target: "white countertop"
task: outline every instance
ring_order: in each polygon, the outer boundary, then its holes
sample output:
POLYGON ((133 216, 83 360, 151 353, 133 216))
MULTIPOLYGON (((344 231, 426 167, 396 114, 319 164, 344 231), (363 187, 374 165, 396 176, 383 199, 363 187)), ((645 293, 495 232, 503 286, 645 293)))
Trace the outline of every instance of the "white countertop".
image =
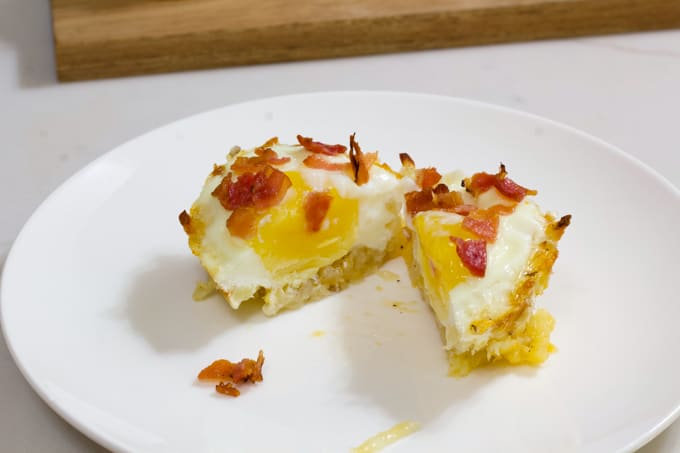
MULTIPOLYGON (((512 107, 563 122, 608 141, 652 167, 678 187, 680 181, 680 31, 674 31, 467 48, 309 62, 256 66, 58 85, 55 78, 48 5, 46 1, 0 0, 0 209, 0 270, 14 238, 39 203, 56 187, 83 166, 119 144, 160 125, 200 111, 250 99, 300 92, 335 90, 391 90, 433 93, 475 99, 512 107)), ((0 451, 35 451, 66 452, 102 450, 53 413, 23 380, 0 337, 0 451)), ((676 423, 640 451, 645 453, 680 452, 680 421, 676 423)))

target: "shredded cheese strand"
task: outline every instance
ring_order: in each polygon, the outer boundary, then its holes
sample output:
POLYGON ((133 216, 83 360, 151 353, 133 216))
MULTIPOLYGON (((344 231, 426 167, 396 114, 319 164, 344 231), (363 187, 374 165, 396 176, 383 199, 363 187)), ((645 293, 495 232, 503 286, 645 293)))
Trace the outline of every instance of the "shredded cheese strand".
POLYGON ((352 453, 376 453, 389 445, 417 431, 422 427, 418 422, 405 421, 395 425, 391 428, 385 431, 379 433, 368 439, 359 446, 353 449, 352 448, 352 453))

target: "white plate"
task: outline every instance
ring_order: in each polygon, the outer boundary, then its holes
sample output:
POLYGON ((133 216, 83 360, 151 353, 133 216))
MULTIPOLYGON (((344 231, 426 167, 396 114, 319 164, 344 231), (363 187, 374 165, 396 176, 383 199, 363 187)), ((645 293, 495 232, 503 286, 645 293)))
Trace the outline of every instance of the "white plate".
MULTIPOLYGON (((630 451, 647 441, 677 417, 680 400, 680 343, 677 260, 679 255, 680 193, 653 171, 611 146, 574 130, 537 117, 479 103, 425 95, 359 92, 289 96, 235 105, 176 122, 123 145, 85 168, 52 194, 27 223, 7 259, 2 286, 2 322, 9 347, 26 378, 51 407, 91 438, 112 449, 132 451, 342 452, 400 421, 419 421, 424 429, 396 444, 391 451, 630 451), (538 203, 559 213, 573 213, 573 223, 565 235, 551 285, 541 301, 558 319, 553 339, 559 349, 542 368, 511 368, 479 370, 465 379, 448 378, 441 343, 431 315, 405 277, 398 283, 374 276, 336 296, 268 320, 256 308, 234 313, 217 297, 199 304, 191 301, 191 292, 203 273, 188 247, 176 215, 191 204, 213 162, 220 162, 231 145, 255 146, 274 134, 290 143, 298 132, 329 142, 343 142, 355 130, 364 150, 379 149, 385 159, 396 165, 396 153, 408 151, 418 164, 470 170, 493 170, 503 160, 515 180, 540 191, 538 203), (225 398, 195 381, 196 372, 216 358, 254 357, 261 347, 266 353, 265 380, 236 399, 225 398), (390 306, 395 300, 411 308, 403 313, 390 306)), ((394 261, 387 267, 404 275, 403 263, 394 261)))

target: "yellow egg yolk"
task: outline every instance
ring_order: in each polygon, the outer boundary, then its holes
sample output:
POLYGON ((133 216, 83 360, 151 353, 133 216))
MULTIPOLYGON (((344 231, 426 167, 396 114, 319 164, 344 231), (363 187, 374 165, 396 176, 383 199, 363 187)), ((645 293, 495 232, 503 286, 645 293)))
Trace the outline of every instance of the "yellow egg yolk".
POLYGON ((355 241, 359 200, 340 197, 335 189, 331 189, 327 192, 333 197, 320 231, 313 232, 308 230, 303 204, 306 194, 312 191, 298 172, 286 172, 292 183, 291 194, 285 198, 281 204, 272 208, 259 224, 257 233, 248 243, 261 258, 265 266, 274 276, 278 276, 327 265, 345 255, 355 241))
POLYGON ((476 235, 463 227, 461 222, 454 223, 443 221, 443 217, 439 216, 437 212, 424 212, 415 216, 413 222, 416 235, 419 240, 419 260, 422 265, 421 271, 423 275, 425 286, 431 294, 431 301, 438 301, 434 307, 437 312, 443 316, 448 316, 448 294, 452 289, 471 275, 470 271, 463 264, 457 252, 455 243, 450 240, 451 236, 467 239, 479 239, 476 235))

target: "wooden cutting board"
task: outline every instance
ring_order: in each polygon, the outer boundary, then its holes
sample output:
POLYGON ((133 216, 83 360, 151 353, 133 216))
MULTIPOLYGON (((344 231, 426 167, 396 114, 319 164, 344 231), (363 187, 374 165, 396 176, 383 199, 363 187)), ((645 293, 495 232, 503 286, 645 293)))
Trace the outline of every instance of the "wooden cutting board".
POLYGON ((680 0, 307 0, 51 0, 58 78, 65 81, 294 60, 300 60, 516 41, 659 29, 680 27, 680 0))

